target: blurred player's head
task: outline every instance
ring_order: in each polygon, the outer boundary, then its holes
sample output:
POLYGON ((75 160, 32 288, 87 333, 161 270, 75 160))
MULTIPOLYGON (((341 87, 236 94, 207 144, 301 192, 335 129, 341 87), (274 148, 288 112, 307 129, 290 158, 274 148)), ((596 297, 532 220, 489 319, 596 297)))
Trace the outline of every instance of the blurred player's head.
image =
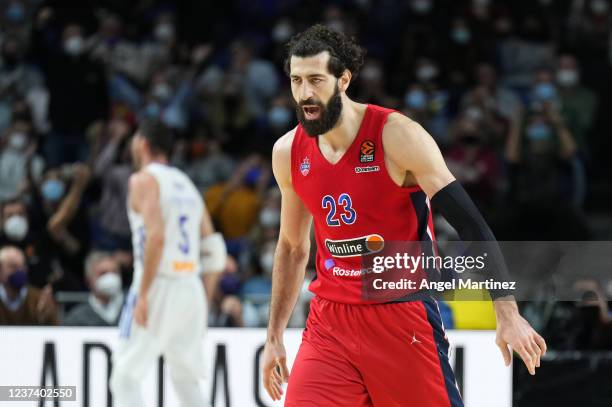
POLYGON ((171 130, 159 120, 146 120, 141 123, 132 140, 131 150, 134 166, 138 169, 152 161, 158 161, 167 162, 172 150, 173 140, 173 135, 171 130))
POLYGON ((338 124, 342 110, 342 99, 352 79, 356 77, 364 60, 365 50, 343 34, 321 25, 315 25, 293 37, 287 45, 288 51, 285 63, 285 70, 290 77, 292 92, 296 105, 296 113, 299 121, 309 136, 315 137, 331 130, 338 124))

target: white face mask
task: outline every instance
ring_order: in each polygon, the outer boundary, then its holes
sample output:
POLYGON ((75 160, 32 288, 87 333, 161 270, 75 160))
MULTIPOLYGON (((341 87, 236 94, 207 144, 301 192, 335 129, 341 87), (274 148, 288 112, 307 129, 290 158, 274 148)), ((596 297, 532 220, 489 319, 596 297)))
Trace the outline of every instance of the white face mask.
POLYGON ((426 64, 428 65, 423 65, 417 69, 416 75, 419 80, 424 81, 428 81, 436 77, 438 73, 438 72, 437 68, 433 65, 426 64))
POLYGON ((272 32, 272 38, 278 43, 282 43, 286 41, 290 38, 293 33, 293 29, 291 25, 287 22, 279 22, 274 28, 272 32))
POLYGON ((171 94, 172 94, 172 90, 168 84, 166 83, 157 83, 153 88, 152 92, 153 96, 162 101, 165 101, 170 98, 171 94))
POLYGON ((562 86, 568 87, 576 85, 578 82, 578 74, 576 70, 570 69, 560 69, 557 73, 557 82, 562 86))
POLYGON ((65 52, 73 56, 76 56, 80 54, 83 50, 84 42, 82 38, 78 36, 74 36, 67 39, 64 44, 64 48, 65 52))
POLYGON ((609 10, 609 6, 607 2, 604 0, 593 0, 591 3, 591 9, 595 15, 603 15, 609 10))
POLYGON ((269 274, 272 273, 274 261, 274 251, 270 250, 265 251, 260 257, 260 264, 262 268, 265 272, 269 274))
POLYGON ((16 150, 22 150, 27 144, 28 139, 26 134, 22 132, 13 132, 10 137, 9 139, 9 143, 10 147, 16 150))
POLYGON ((4 223, 3 228, 4 233, 10 240, 15 241, 21 241, 26 235, 28 231, 28 220, 24 216, 18 215, 13 215, 8 218, 4 223))
POLYGON ((413 1, 411 5, 414 11, 419 14, 425 14, 429 12, 433 8, 433 4, 431 0, 413 0, 413 1))
POLYGON ((122 288, 122 284, 120 276, 114 272, 104 274, 97 279, 95 283, 95 291, 102 295, 109 297, 113 297, 121 292, 122 288))
POLYGON ((154 34, 156 39, 160 41, 166 41, 173 38, 174 36, 175 30, 173 24, 169 23, 161 23, 155 27, 155 29, 154 34))
POLYGON ((275 227, 279 225, 280 221, 280 215, 279 211, 269 208, 264 208, 260 213, 260 222, 262 226, 267 227, 275 227))

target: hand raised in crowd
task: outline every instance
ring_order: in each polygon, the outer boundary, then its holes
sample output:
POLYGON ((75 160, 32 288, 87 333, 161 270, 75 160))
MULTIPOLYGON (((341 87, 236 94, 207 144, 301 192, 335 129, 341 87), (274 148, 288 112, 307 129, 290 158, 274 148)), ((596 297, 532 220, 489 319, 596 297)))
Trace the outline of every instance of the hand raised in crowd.
POLYGON ((131 129, 129 124, 125 120, 119 119, 114 119, 110 121, 108 131, 109 129, 109 134, 111 138, 111 141, 118 144, 127 137, 130 133, 131 129))
POLYGON ((40 321, 44 322, 52 320, 57 311, 55 301, 53 297, 53 292, 51 284, 47 284, 41 291, 39 299, 36 306, 36 310, 40 321))

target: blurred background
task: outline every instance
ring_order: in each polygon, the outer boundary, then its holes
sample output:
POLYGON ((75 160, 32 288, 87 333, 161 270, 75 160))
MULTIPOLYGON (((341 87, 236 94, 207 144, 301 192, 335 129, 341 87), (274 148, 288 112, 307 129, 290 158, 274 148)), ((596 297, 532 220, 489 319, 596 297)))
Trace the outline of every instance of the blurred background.
MULTIPOLYGON (((270 159, 273 142, 297 123, 289 83, 282 69, 284 45, 292 35, 319 21, 356 38, 368 51, 365 65, 347 93, 356 100, 395 108, 422 124, 437 141, 451 170, 479 206, 499 240, 610 240, 612 236, 612 159, 612 3, 608 0, 349 0, 163 1, 73 0, 69 1, 3 0, 0 9, 0 324, 115 326, 131 274, 131 243, 125 203, 131 167, 129 141, 141 118, 159 118, 176 132, 172 164, 184 170, 201 190, 218 230, 224 235, 231 257, 213 292, 209 293, 211 327, 265 327, 271 286, 270 277, 279 224, 280 193, 271 174, 270 159)), ((521 304, 524 311, 558 353, 550 368, 561 375, 568 351, 587 351, 571 361, 574 370, 595 360, 611 371, 612 325, 608 305, 612 295, 612 277, 607 280, 586 279, 575 286, 578 302, 558 302, 545 297, 537 304, 521 304)), ((448 329, 494 329, 495 323, 490 303, 454 301, 442 305, 448 329)), ((529 405, 547 385, 546 378, 523 385, 522 371, 515 371, 515 405, 529 405)), ((303 327, 308 310, 307 280, 290 326, 303 327)), ((436 219, 439 240, 457 238, 443 219, 436 219)), ((307 271, 308 281, 315 275, 312 261, 307 271)), ((597 372, 586 369, 584 379, 597 372)))

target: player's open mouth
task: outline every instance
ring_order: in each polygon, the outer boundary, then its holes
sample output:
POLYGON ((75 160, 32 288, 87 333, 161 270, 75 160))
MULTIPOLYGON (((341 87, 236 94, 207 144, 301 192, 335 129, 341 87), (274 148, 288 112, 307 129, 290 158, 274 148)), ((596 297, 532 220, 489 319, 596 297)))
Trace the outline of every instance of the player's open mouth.
POLYGON ((313 105, 304 105, 306 106, 302 106, 303 112, 304 110, 304 115, 307 120, 315 120, 319 118, 321 113, 321 109, 319 106, 313 105))

